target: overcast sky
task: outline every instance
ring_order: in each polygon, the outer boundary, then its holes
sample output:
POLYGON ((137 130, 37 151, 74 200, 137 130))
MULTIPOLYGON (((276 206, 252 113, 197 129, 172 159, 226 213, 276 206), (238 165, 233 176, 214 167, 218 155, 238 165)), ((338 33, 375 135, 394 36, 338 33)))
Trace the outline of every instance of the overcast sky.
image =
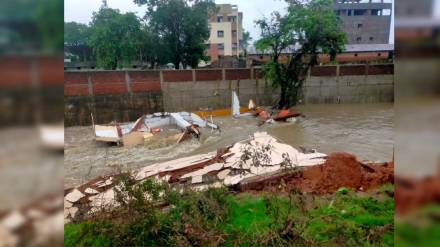
MULTIPOLYGON (((239 11, 243 12, 243 25, 244 29, 250 32, 254 42, 259 36, 259 32, 255 25, 254 21, 259 19, 263 16, 269 16, 270 12, 277 11, 285 13, 286 4, 284 0, 215 0, 216 3, 229 3, 238 5, 239 11)), ((90 22, 93 12, 97 11, 102 4, 102 0, 64 0, 65 6, 65 22, 74 21, 87 24, 90 22)), ((143 17, 146 8, 145 6, 141 7, 137 6, 132 0, 107 0, 109 7, 119 9, 122 13, 129 12, 135 12, 139 17, 143 17)), ((394 40, 394 30, 392 27, 390 40, 394 40)), ((440 4, 437 4, 436 13, 440 12, 440 4)), ((395 0, 388 0, 393 2, 395 0)), ((393 22, 391 25, 394 26, 393 22)), ((439 2, 440 0, 435 0, 439 2)))

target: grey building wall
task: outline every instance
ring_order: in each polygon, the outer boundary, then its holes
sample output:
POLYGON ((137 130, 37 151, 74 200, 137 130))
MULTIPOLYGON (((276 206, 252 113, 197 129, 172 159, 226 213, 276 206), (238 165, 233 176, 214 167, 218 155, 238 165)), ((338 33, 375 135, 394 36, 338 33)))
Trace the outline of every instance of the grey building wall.
POLYGON ((405 17, 427 17, 432 16, 433 12, 434 5, 434 1, 432 0, 397 0, 398 4, 396 5, 395 6, 395 14, 396 18, 405 17))
POLYGON ((349 44, 385 44, 389 43, 391 19, 392 13, 392 3, 370 2, 363 2, 336 0, 334 4, 334 10, 339 16, 342 22, 342 28, 347 34, 349 44))

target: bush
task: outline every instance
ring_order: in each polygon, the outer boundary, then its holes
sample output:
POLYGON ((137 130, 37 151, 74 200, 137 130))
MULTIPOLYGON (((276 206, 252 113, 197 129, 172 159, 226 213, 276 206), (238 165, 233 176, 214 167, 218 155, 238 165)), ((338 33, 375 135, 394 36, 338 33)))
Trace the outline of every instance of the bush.
POLYGON ((95 216, 94 221, 86 221, 79 224, 66 224, 65 235, 65 246, 240 246, 308 246, 312 245, 377 246, 393 246, 394 212, 394 200, 380 189, 377 198, 370 196, 359 196, 349 190, 346 194, 338 193, 328 196, 318 196, 291 191, 289 195, 276 194, 255 196, 247 194, 233 195, 225 189, 208 189, 202 192, 198 192, 183 188, 173 188, 166 183, 157 183, 149 179, 137 185, 128 177, 120 177, 121 184, 116 191, 118 206, 109 211, 104 211, 95 216))

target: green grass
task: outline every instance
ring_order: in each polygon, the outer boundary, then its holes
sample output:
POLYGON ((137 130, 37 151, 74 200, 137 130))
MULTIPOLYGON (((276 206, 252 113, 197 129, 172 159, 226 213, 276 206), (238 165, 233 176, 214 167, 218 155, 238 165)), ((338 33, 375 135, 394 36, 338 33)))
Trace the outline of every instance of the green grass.
POLYGON ((438 218, 440 215, 440 205, 430 205, 407 216, 397 218, 396 223, 396 246, 401 247, 419 246, 424 247, 436 246, 440 246, 440 224, 438 218))
POLYGON ((65 225, 65 246, 118 246, 122 245, 151 246, 290 246, 308 246, 312 245, 323 246, 394 246, 394 199, 386 195, 385 191, 394 190, 393 186, 387 185, 373 193, 360 195, 349 191, 326 196, 305 195, 294 193, 290 197, 286 195, 252 195, 248 194, 232 195, 227 191, 215 189, 200 193, 196 192, 186 193, 182 195, 174 193, 169 201, 171 210, 161 211, 148 206, 148 210, 144 210, 148 203, 135 204, 141 207, 124 215, 124 208, 119 208, 116 214, 120 213, 123 222, 114 223, 115 211, 110 221, 104 217, 100 220, 92 222, 86 221, 76 224, 65 225), (292 229, 288 234, 285 234, 289 221, 292 229))
POLYGON ((266 213, 265 203, 264 198, 247 195, 234 197, 231 196, 228 203, 228 207, 230 214, 224 228, 226 232, 237 231, 244 233, 253 233, 266 232, 270 224, 271 219, 266 213))
POLYGON ((68 224, 64 226, 64 246, 67 247, 106 247, 111 246, 111 242, 110 237, 107 237, 99 231, 104 228, 105 223, 87 222, 83 222, 79 224, 68 224))

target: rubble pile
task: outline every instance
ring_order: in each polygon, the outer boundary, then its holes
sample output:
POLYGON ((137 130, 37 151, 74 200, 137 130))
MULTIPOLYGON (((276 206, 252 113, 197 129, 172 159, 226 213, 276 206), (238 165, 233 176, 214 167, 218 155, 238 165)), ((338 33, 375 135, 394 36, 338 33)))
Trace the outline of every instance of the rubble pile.
MULTIPOLYGON (((321 193, 330 193, 341 187, 348 187, 363 190, 370 187, 393 181, 393 164, 376 165, 359 163, 354 156, 347 154, 333 154, 328 157, 324 154, 313 151, 308 153, 300 151, 288 145, 282 143, 273 137, 264 132, 254 134, 249 140, 245 140, 211 153, 193 156, 147 166, 131 172, 130 176, 139 183, 149 178, 174 184, 184 185, 197 190, 201 190, 211 187, 227 186, 232 190, 246 191, 279 188, 280 183, 286 183, 289 188, 295 187, 303 191, 321 193)), ((97 178, 83 185, 65 191, 65 205, 64 209, 65 223, 81 215, 96 212, 102 208, 115 205, 115 193, 113 189, 118 187, 116 176, 107 176, 97 178)))
MULTIPOLYGON (((293 167, 317 166, 324 163, 327 155, 320 153, 303 153, 288 145, 279 142, 274 138, 266 133, 255 133, 253 137, 249 140, 238 142, 226 148, 206 154, 193 156, 148 166, 141 168, 130 173, 131 177, 140 182, 148 178, 154 178, 159 181, 165 181, 174 184, 183 184, 198 190, 214 187, 227 186, 231 187, 236 186, 242 181, 254 177, 261 177, 276 171, 285 170, 285 163, 293 167)), ((64 213, 66 223, 75 218, 80 214, 88 212, 95 212, 101 208, 114 204, 115 194, 113 188, 117 186, 115 176, 106 176, 97 178, 76 188, 65 190, 65 202, 64 213)))
POLYGON ((63 201, 59 194, 52 194, 41 198, 21 208, 10 211, 0 212, 0 246, 45 246, 50 243, 51 243, 55 246, 62 243, 63 239, 58 237, 63 235, 63 216, 62 205, 63 201))

